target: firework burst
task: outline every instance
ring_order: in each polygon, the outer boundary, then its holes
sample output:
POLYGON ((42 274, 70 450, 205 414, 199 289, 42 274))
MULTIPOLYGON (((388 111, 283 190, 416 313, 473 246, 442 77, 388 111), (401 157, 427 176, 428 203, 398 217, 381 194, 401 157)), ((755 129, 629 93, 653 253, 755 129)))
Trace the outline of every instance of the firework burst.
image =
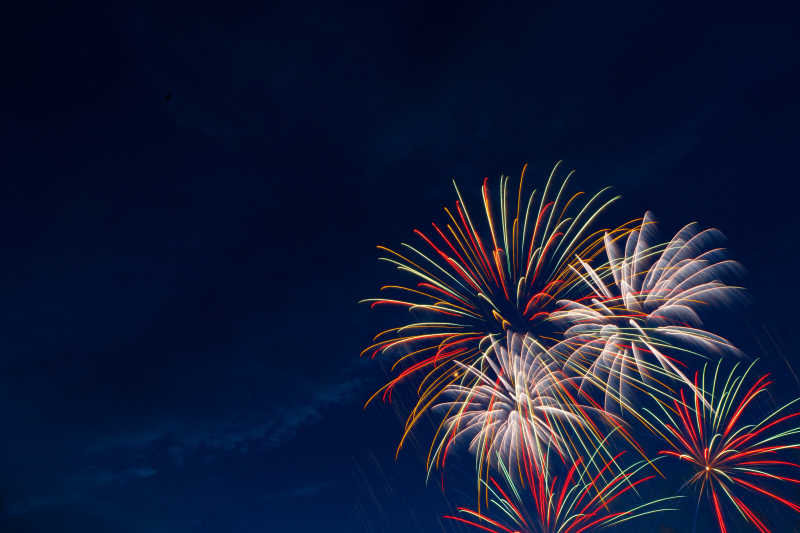
POLYGON ((502 474, 499 480, 492 477, 485 483, 490 499, 490 508, 498 512, 493 517, 488 512, 458 507, 459 515, 445 517, 490 533, 583 533, 601 527, 611 527, 642 516, 676 509, 665 506, 677 497, 669 497, 649 501, 618 511, 613 510, 619 498, 635 492, 636 486, 649 480, 655 476, 639 477, 640 472, 647 466, 648 461, 641 461, 613 476, 604 476, 623 454, 621 453, 606 462, 601 471, 591 475, 579 457, 560 480, 548 470, 536 469, 533 463, 526 464, 525 477, 521 482, 516 482, 515 477, 499 458, 502 474))
MULTIPOLYGON (((492 202, 487 179, 482 188, 483 214, 473 219, 456 187, 457 201, 453 210, 446 208, 447 220, 443 226, 432 224, 432 234, 414 230, 423 243, 422 247, 404 244, 400 251, 379 247, 386 255, 381 258, 417 279, 416 285, 386 285, 382 290, 395 296, 365 300, 373 306, 392 305, 409 309, 411 322, 379 333, 363 353, 375 358, 379 353, 395 356, 393 369, 398 374, 372 397, 390 398, 393 387, 412 375, 421 376, 418 391, 418 403, 409 415, 401 446, 410 429, 437 399, 441 391, 460 380, 463 365, 470 366, 481 357, 482 350, 491 343, 491 338, 506 331, 531 332, 544 321, 560 293, 577 279, 574 266, 576 253, 588 261, 602 250, 602 232, 590 233, 590 228, 600 213, 617 198, 605 198, 606 188, 584 201, 582 191, 569 195, 566 191, 571 173, 559 183, 555 165, 541 194, 524 195, 524 167, 518 187, 510 187, 509 177, 501 177, 498 202, 492 202)), ((613 235, 629 232, 634 223, 611 231, 613 235)))
POLYGON ((600 429, 598 423, 613 427, 612 434, 618 432, 626 438, 632 439, 619 420, 609 415, 587 396, 583 397, 576 379, 567 377, 561 369, 561 362, 531 336, 508 332, 503 340, 495 339, 477 363, 468 366, 455 362, 462 370, 460 382, 449 385, 442 393, 443 400, 436 404, 434 410, 447 412, 432 444, 428 467, 443 464, 448 452, 457 442, 467 440, 470 450, 476 457, 478 478, 493 465, 493 458, 501 457, 508 464, 514 465, 521 474, 524 461, 530 461, 536 469, 547 469, 551 452, 563 462, 574 461, 576 457, 597 450, 605 451, 604 442, 608 436, 607 428, 600 429))
POLYGON ((707 384, 705 367, 699 377, 695 374, 693 391, 687 399, 683 389, 669 410, 661 405, 661 412, 653 416, 666 432, 665 439, 671 448, 660 453, 691 463, 696 472, 685 484, 699 487, 698 505, 705 494, 710 500, 720 531, 726 533, 729 520, 724 512, 726 502, 732 505, 744 519, 763 533, 771 532, 762 520, 744 500, 743 492, 766 497, 800 513, 800 505, 780 496, 773 491, 772 485, 800 484, 797 474, 786 476, 786 471, 796 471, 800 465, 785 458, 783 454, 800 449, 800 427, 797 422, 800 412, 791 412, 799 398, 750 421, 756 398, 765 395, 772 382, 767 374, 745 386, 754 363, 739 375, 735 374, 738 363, 727 377, 719 376, 720 363, 707 384))
POLYGON ((548 317, 565 327, 564 340, 553 350, 565 354, 566 365, 603 390, 606 410, 631 411, 628 400, 631 389, 645 390, 669 397, 674 391, 668 386, 669 380, 678 380, 691 387, 693 383, 686 377, 681 356, 690 355, 701 357, 726 351, 737 352, 730 342, 701 328, 700 308, 725 303, 740 289, 726 284, 725 280, 738 271, 738 265, 725 257, 725 249, 716 246, 723 236, 715 229, 698 230, 695 223, 685 226, 665 245, 655 244, 655 224, 651 213, 646 212, 641 227, 627 234, 623 252, 618 249, 617 242, 625 235, 604 235, 604 245, 607 262, 595 269, 579 257, 579 267, 570 266, 580 278, 579 287, 589 293, 576 299, 559 301, 560 308, 548 317))

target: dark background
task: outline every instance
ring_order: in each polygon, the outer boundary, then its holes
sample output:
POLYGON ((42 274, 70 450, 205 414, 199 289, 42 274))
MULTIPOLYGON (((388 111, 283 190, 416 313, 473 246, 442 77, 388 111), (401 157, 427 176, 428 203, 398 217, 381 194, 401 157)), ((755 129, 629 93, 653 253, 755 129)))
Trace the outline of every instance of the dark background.
MULTIPOLYGON (((4 12, 0 198, 0 416, 0 532, 353 532, 458 531, 437 519, 458 504, 471 504, 472 486, 451 481, 447 501, 437 488, 438 477, 426 489, 421 458, 413 445, 393 461, 401 426, 392 406, 360 407, 386 376, 378 362, 358 360, 358 352, 382 325, 396 323, 397 314, 370 313, 356 302, 398 275, 377 261, 375 246, 409 240, 412 229, 442 218, 441 206, 453 203, 451 177, 474 199, 483 176, 516 175, 526 161, 532 181, 541 182, 557 159, 577 170, 576 184, 593 190, 609 183, 625 197, 610 217, 619 223, 652 208, 667 234, 693 219, 725 231, 732 254, 746 266, 752 304, 737 311, 725 331, 755 355, 765 355, 790 394, 796 386, 781 358, 797 362, 796 314, 798 209, 796 192, 800 77, 794 13, 761 5, 677 8, 664 4, 591 5, 526 3, 519 7, 398 3, 349 7, 333 3, 227 3, 77 7, 36 5, 4 12)), ((649 521, 651 531, 689 531, 692 502, 683 515, 649 521)), ((712 531, 709 513, 701 514, 697 531, 712 531)))

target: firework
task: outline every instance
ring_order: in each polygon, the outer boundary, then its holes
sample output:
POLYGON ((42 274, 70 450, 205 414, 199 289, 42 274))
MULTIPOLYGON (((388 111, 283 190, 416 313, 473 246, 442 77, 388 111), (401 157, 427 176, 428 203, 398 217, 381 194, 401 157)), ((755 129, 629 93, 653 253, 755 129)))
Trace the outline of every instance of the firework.
POLYGON ((614 511, 613 507, 619 503, 618 499, 628 493, 635 493, 636 486, 649 480, 655 476, 640 477, 639 472, 647 466, 648 461, 640 461, 612 477, 602 477, 622 455, 622 452, 606 463, 600 472, 591 476, 579 457, 562 478, 552 476, 549 470, 536 469, 534 464, 527 462, 524 482, 518 483, 500 459, 503 475, 500 479, 490 478, 486 486, 490 499, 490 508, 498 512, 494 517, 480 511, 466 508, 458 508, 460 516, 449 516, 445 517, 491 533, 581 533, 602 527, 610 527, 646 515, 676 509, 665 506, 678 498, 668 497, 645 502, 620 511, 614 511))
POLYGON ((699 377, 695 373, 693 389, 687 400, 683 390, 670 408, 661 406, 661 412, 653 416, 666 432, 665 439, 671 448, 660 453, 691 463, 696 472, 685 484, 699 487, 698 506, 704 495, 710 500, 720 531, 725 533, 728 520, 724 512, 727 502, 745 519, 762 533, 770 532, 762 520, 744 500, 743 492, 771 499, 800 513, 800 505, 773 493, 772 485, 800 484, 800 479, 785 475, 787 470, 792 471, 800 468, 800 464, 788 460, 782 455, 799 449, 797 417, 800 413, 791 411, 797 399, 752 420, 754 400, 764 395, 771 384, 769 374, 762 376, 749 385, 745 385, 754 363, 739 375, 735 374, 738 363, 726 378, 719 375, 720 367, 718 363, 712 377, 706 383, 706 368, 699 377))
POLYGON ((442 393, 443 400, 435 405, 435 411, 445 411, 446 415, 435 437, 429 457, 429 473, 434 464, 444 463, 447 453, 457 442, 465 440, 476 457, 478 478, 492 466, 492 458, 501 458, 521 472, 525 457, 538 469, 548 469, 551 452, 563 462, 594 450, 605 451, 604 442, 610 432, 600 430, 596 422, 608 422, 613 428, 610 433, 620 432, 624 437, 631 438, 617 419, 611 417, 589 398, 583 398, 575 379, 565 376, 558 360, 532 336, 508 332, 503 340, 495 339, 477 363, 470 366, 455 362, 462 372, 460 382, 449 385, 442 393))
MULTIPOLYGON (((559 185, 555 166, 541 194, 524 195, 524 168, 517 188, 511 187, 508 177, 500 177, 499 202, 491 202, 488 180, 482 185, 483 213, 478 219, 471 216, 456 185, 457 201, 453 210, 446 208, 447 220, 443 226, 432 224, 432 234, 414 230, 424 246, 402 245, 401 252, 379 246, 386 255, 381 258, 417 280, 415 285, 386 285, 382 290, 395 296, 365 300, 373 306, 390 305, 408 308, 411 318, 410 323, 378 333, 373 344, 361 353, 371 355, 386 354, 396 357, 392 368, 398 374, 372 397, 389 398, 395 385, 412 375, 421 376, 418 388, 418 403, 409 415, 401 446, 410 429, 437 399, 441 391, 460 380, 463 365, 470 366, 481 357, 482 350, 491 343, 491 336, 503 334, 507 330, 523 333, 533 331, 543 322, 560 292, 576 280, 573 264, 576 254, 589 260, 602 250, 601 233, 588 233, 595 219, 615 198, 605 199, 605 188, 584 202, 582 191, 569 195, 566 191, 571 172, 559 185)), ((624 227, 611 231, 614 235, 631 229, 624 227)))
POLYGON ((596 269, 580 258, 578 267, 570 266, 580 278, 579 288, 589 293, 576 299, 559 301, 560 308, 551 314, 549 319, 566 326, 565 339, 554 350, 565 355, 567 367, 576 371, 603 390, 606 410, 630 411, 629 396, 631 388, 672 395, 669 380, 678 380, 691 387, 683 369, 682 355, 704 356, 725 351, 737 352, 730 342, 701 328, 700 308, 725 303, 740 289, 722 281, 738 271, 738 265, 725 257, 725 250, 715 246, 723 236, 715 229, 697 230, 696 224, 687 225, 666 245, 655 245, 655 226, 651 212, 643 217, 641 227, 629 233, 622 253, 616 244, 624 235, 605 235, 604 242, 607 262, 596 269))

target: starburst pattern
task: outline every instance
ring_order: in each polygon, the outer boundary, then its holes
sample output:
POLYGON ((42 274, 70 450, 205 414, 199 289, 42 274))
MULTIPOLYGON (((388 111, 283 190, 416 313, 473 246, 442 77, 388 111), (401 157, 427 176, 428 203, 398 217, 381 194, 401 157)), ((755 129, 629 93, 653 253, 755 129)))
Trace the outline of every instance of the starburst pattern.
POLYGON ((588 397, 582 397, 575 379, 567 377, 561 369, 560 361, 547 351, 534 337, 508 332, 504 339, 495 339, 476 364, 469 366, 458 363, 464 374, 459 383, 450 385, 442 392, 445 399, 436 405, 436 410, 447 412, 434 441, 429 469, 434 461, 443 463, 447 453, 459 441, 466 440, 477 461, 478 472, 486 472, 494 458, 501 457, 521 471, 520 466, 527 456, 536 469, 547 469, 551 452, 563 462, 595 450, 608 453, 604 446, 610 428, 612 433, 618 432, 625 438, 631 438, 619 420, 609 415, 588 397))
MULTIPOLYGON (((524 168, 517 188, 511 187, 508 176, 501 177, 498 202, 492 202, 487 178, 482 187, 483 212, 481 217, 472 217, 456 186, 457 200, 454 209, 444 208, 447 218, 444 225, 432 224, 433 233, 414 232, 423 243, 422 247, 403 243, 401 251, 379 246, 386 255, 381 258, 417 280, 416 285, 386 285, 381 289, 397 296, 364 300, 373 307, 387 305, 407 308, 412 318, 409 323, 381 332, 362 353, 374 357, 383 354, 395 357, 392 369, 398 374, 373 396, 389 400, 394 386, 413 376, 419 376, 418 402, 408 417, 402 444, 409 431, 445 389, 460 378, 461 365, 469 366, 480 358, 484 348, 490 344, 492 335, 502 335, 506 330, 525 333, 544 323, 559 294, 577 279, 573 266, 576 254, 589 260, 602 250, 602 231, 592 232, 591 228, 599 215, 619 197, 606 198, 607 187, 584 201, 584 192, 567 193, 571 173, 559 182, 556 164, 541 193, 524 194, 524 168)), ((635 225, 635 221, 609 232, 616 235, 627 232, 635 225)))
POLYGON ((553 350, 566 354, 566 365, 603 391, 605 408, 631 411, 629 396, 632 390, 645 390, 668 397, 674 392, 669 382, 676 379, 691 387, 692 383, 686 376, 683 356, 706 357, 724 352, 738 353, 729 341, 702 328, 700 309, 728 303, 741 289, 724 282, 740 269, 735 262, 726 258, 724 249, 716 246, 723 236, 715 229, 698 230, 696 224, 685 225, 665 246, 656 244, 653 214, 646 212, 641 227, 629 233, 621 253, 614 238, 610 233, 603 238, 607 262, 596 269, 579 257, 580 268, 571 266, 580 277, 580 288, 588 292, 576 299, 559 301, 560 309, 550 314, 550 320, 565 325, 564 340, 553 350))
POLYGON ((600 471, 593 475, 586 469, 582 460, 578 458, 561 479, 547 470, 536 469, 533 464, 526 465, 524 481, 518 483, 500 458, 502 476, 498 479, 491 477, 486 485, 492 507, 485 512, 461 507, 459 516, 445 517, 490 533, 582 533, 603 527, 611 527, 649 514, 673 510, 668 505, 679 497, 660 498, 625 507, 621 510, 613 510, 624 496, 634 494, 637 486, 654 478, 654 475, 641 476, 641 472, 648 466, 646 461, 637 462, 615 475, 605 476, 624 453, 620 453, 605 463, 600 471), (489 514, 489 510, 495 510, 495 515, 489 514))
POLYGON ((687 396, 681 389, 680 399, 675 399, 671 409, 663 408, 653 417, 665 431, 665 439, 671 448, 660 453, 674 457, 694 465, 695 473, 685 484, 699 487, 699 498, 709 497, 721 533, 726 533, 728 521, 724 511, 726 500, 747 521, 763 533, 772 531, 765 525, 763 518, 754 511, 748 493, 768 498, 800 513, 800 505, 781 496, 769 487, 764 487, 762 482, 800 484, 797 474, 787 476, 784 472, 800 470, 800 465, 783 456, 800 449, 798 418, 800 413, 790 411, 800 398, 767 412, 766 416, 756 411, 756 399, 765 395, 772 382, 767 373, 746 386, 753 363, 741 374, 736 373, 736 365, 728 377, 719 376, 719 362, 707 384, 705 370, 694 378, 694 391, 687 396))

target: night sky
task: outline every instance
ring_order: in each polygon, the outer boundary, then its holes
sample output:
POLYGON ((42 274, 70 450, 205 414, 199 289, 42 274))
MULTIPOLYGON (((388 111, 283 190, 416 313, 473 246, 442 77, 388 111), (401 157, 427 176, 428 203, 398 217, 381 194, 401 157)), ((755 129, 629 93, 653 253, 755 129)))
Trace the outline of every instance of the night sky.
MULTIPOLYGON (((733 256, 744 264, 750 302, 730 312, 721 329, 753 355, 766 357, 787 395, 797 388, 785 364, 800 365, 795 316, 798 214, 797 171, 800 77, 795 13, 731 7, 678 9, 642 2, 621 6, 529 3, 523 8, 407 3, 350 8, 334 2, 151 4, 87 8, 38 5, 5 14, 0 197, 0 416, 0 531, 101 533, 354 532, 377 533, 464 531, 438 518, 473 501, 469 475, 447 474, 448 495, 424 479, 425 432, 394 460, 405 404, 361 406, 388 375, 380 363, 357 357, 374 333, 397 322, 400 311, 372 312, 359 302, 399 274, 377 260, 376 245, 411 240, 413 229, 442 218, 442 206, 453 204, 452 177, 473 201, 484 176, 518 175, 524 162, 533 181, 542 182, 557 159, 576 171, 575 183, 592 191, 609 184, 624 197, 609 219, 620 223, 652 209, 667 236, 692 219, 724 231, 733 256)), ((646 520, 652 533, 690 531, 691 504, 684 515, 646 520)), ((713 531, 709 517, 701 515, 697 531, 713 531)))

